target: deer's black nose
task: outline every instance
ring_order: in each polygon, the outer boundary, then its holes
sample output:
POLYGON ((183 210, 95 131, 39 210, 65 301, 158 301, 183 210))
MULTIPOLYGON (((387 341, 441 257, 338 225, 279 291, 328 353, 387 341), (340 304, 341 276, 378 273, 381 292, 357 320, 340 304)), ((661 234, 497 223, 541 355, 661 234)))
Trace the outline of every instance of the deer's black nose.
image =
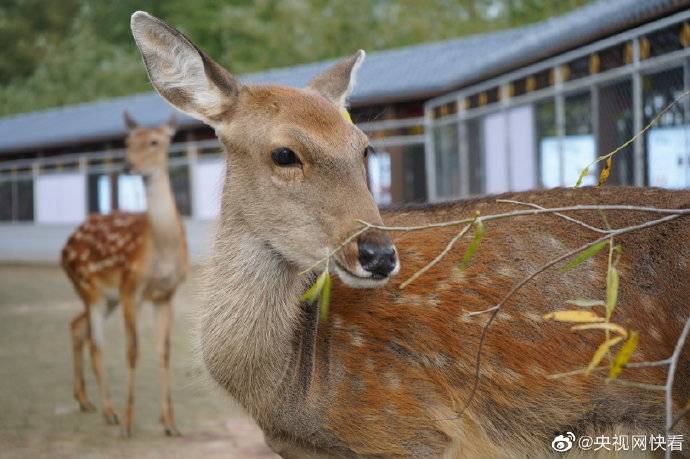
POLYGON ((396 251, 393 245, 387 241, 383 244, 377 241, 367 240, 360 240, 358 244, 359 257, 359 261, 363 269, 371 273, 373 278, 382 278, 386 277, 395 269, 397 261, 396 251))

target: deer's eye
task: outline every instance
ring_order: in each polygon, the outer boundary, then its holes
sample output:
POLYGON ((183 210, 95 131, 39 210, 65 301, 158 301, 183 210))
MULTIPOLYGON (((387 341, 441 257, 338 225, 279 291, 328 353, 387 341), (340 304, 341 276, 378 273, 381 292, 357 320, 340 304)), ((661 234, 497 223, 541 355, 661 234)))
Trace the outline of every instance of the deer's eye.
POLYGON ((364 149, 363 154, 364 158, 367 158, 369 154, 373 154, 374 153, 374 149, 372 146, 368 146, 364 149))
POLYGON ((275 164, 282 167, 295 166, 302 165, 298 158, 296 154, 292 150, 283 147, 273 150, 271 154, 272 159, 275 164))
POLYGON ((153 146, 154 146, 158 145, 159 141, 154 139, 150 141, 150 145, 153 146))

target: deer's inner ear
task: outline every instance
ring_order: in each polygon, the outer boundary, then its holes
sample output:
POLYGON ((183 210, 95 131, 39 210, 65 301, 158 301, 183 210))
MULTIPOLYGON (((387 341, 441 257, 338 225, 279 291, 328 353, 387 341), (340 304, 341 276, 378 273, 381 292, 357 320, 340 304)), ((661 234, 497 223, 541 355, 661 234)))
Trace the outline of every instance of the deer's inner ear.
POLYGON ((236 102, 239 91, 239 84, 225 69, 214 61, 198 48, 186 37, 173 27, 161 20, 142 11, 137 11, 131 17, 131 27, 134 38, 140 51, 151 82, 160 95, 178 109, 213 126, 229 109, 236 102))
POLYGON ((312 79, 307 86, 307 88, 315 91, 343 110, 346 106, 346 102, 354 87, 357 72, 364 60, 365 54, 364 50, 360 50, 348 58, 344 59, 312 79))

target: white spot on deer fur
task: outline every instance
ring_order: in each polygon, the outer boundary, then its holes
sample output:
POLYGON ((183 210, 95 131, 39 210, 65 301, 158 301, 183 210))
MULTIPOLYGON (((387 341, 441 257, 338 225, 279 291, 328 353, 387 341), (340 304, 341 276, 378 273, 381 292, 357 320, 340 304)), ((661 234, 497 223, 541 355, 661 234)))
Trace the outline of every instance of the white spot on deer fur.
POLYGON ((358 347, 362 347, 364 343, 364 340, 362 336, 359 332, 355 331, 351 331, 350 334, 350 338, 352 345, 358 347))
POLYGON ((650 297, 648 296, 642 296, 641 295, 640 300, 645 311, 649 314, 653 314, 657 311, 656 310, 654 303, 650 297))
POLYGON ((535 322, 543 322, 543 316, 533 311, 527 311, 525 312, 524 313, 524 317, 530 321, 535 322))
POLYGON ((84 249, 79 258, 82 261, 86 261, 88 258, 90 254, 90 253, 89 249, 84 249))
POLYGON ((399 389, 401 386, 401 380, 400 376, 390 371, 386 371, 384 374, 384 379, 387 383, 390 388, 393 389, 399 389))
POLYGON ((654 339, 658 341, 662 339, 662 336, 659 329, 657 327, 653 326, 648 329, 648 331, 649 335, 654 339))
POLYGON ((67 259, 70 261, 72 261, 76 259, 77 255, 76 251, 70 248, 70 249, 67 250, 67 259))
POLYGON ((496 269, 496 273, 504 277, 506 277, 511 278, 515 276, 515 272, 514 271, 510 266, 506 265, 498 265, 500 266, 496 269))

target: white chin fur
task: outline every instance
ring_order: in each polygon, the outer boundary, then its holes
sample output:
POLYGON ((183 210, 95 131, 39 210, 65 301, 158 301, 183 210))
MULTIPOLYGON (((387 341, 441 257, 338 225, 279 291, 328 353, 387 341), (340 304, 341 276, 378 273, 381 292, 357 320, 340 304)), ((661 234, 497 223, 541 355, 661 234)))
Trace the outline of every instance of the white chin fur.
POLYGON ((380 287, 386 284, 390 279, 393 276, 399 272, 399 262, 396 262, 396 267, 388 277, 381 279, 372 279, 372 273, 365 271, 358 262, 356 268, 357 274, 356 276, 342 269, 335 263, 335 270, 342 281, 350 287, 363 289, 380 287))

